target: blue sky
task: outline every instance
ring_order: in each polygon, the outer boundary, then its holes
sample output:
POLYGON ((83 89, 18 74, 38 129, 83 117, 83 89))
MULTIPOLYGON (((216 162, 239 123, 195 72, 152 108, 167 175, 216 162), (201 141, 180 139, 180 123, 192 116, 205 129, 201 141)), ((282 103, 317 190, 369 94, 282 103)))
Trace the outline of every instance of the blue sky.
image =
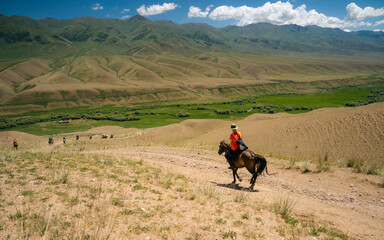
POLYGON ((28 0, 0 0, 0 13, 8 16, 15 15, 28 16, 37 19, 48 17, 60 19, 89 16, 101 18, 126 19, 137 14, 143 15, 151 20, 166 19, 176 23, 199 22, 207 23, 216 27, 222 27, 230 25, 242 26, 253 23, 262 22, 267 22, 278 25, 295 24, 303 26, 310 25, 317 25, 323 27, 335 27, 347 30, 384 30, 384 0, 289 0, 271 1, 259 0, 172 0, 167 1, 151 0, 28 0))

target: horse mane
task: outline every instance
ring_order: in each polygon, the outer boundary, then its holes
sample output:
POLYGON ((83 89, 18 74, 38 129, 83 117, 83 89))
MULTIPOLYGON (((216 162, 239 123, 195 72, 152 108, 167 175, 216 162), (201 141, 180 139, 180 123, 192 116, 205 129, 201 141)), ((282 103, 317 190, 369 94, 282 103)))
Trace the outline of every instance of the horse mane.
POLYGON ((229 144, 225 142, 227 141, 223 140, 220 142, 220 144, 225 146, 227 149, 229 146, 229 144))

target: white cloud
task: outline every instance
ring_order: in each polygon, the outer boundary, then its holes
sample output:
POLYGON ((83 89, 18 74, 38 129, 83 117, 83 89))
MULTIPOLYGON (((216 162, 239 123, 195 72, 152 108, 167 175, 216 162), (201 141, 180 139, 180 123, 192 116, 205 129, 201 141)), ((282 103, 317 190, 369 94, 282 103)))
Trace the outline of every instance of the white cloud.
POLYGON ((383 8, 375 9, 371 7, 367 7, 363 9, 358 6, 354 3, 350 3, 346 8, 347 12, 346 20, 348 21, 363 20, 366 18, 370 17, 374 17, 383 16, 384 14, 384 6, 383 8))
POLYGON ((130 12, 130 9, 124 9, 120 12, 124 14, 125 13, 130 12))
POLYGON ((275 3, 266 2, 263 6, 255 8, 246 6, 237 7, 227 6, 221 6, 213 10, 209 16, 212 20, 219 20, 234 19, 238 20, 238 25, 242 26, 254 23, 266 22, 278 25, 291 24, 295 24, 303 26, 310 25, 315 25, 331 27, 339 27, 344 22, 336 17, 327 17, 326 15, 319 13, 314 10, 307 11, 305 5, 302 5, 294 9, 292 4, 289 2, 283 2, 279 1, 275 3))
POLYGON ((167 11, 174 10, 178 5, 174 3, 165 3, 162 5, 152 5, 148 7, 147 7, 144 5, 137 9, 137 12, 141 15, 145 16, 152 15, 157 15, 163 13, 167 11))
POLYGON ((378 29, 376 29, 372 31, 376 32, 384 32, 384 30, 378 29))
POLYGON ((125 15, 121 17, 122 20, 125 19, 132 17, 129 15, 125 15))
POLYGON ((352 32, 352 30, 348 29, 344 29, 345 32, 352 32))
POLYGON ((102 10, 105 8, 99 4, 101 3, 96 3, 92 5, 91 9, 94 10, 102 10))
MULTIPOLYGON (((245 6, 238 7, 228 6, 221 6, 214 9, 209 15, 210 18, 214 20, 223 20, 234 19, 238 21, 236 25, 242 26, 254 23, 266 22, 278 25, 294 24, 302 26, 315 25, 322 27, 340 28, 364 26, 371 26, 371 23, 360 21, 353 21, 345 19, 340 19, 336 17, 330 17, 318 12, 315 10, 307 10, 305 4, 294 8, 292 4, 288 1, 286 2, 278 1, 273 3, 268 2, 257 8, 245 6)), ((373 13, 367 13, 366 16, 372 16, 373 13)), ((351 4, 347 6, 352 6, 351 4)))
POLYGON ((195 17, 203 17, 203 18, 207 17, 207 14, 208 16, 210 10, 213 6, 214 5, 209 5, 205 10, 203 13, 201 9, 197 7, 191 6, 189 9, 188 17, 190 18, 195 17))
POLYGON ((376 26, 384 24, 384 20, 380 20, 382 21, 378 21, 373 25, 376 26))

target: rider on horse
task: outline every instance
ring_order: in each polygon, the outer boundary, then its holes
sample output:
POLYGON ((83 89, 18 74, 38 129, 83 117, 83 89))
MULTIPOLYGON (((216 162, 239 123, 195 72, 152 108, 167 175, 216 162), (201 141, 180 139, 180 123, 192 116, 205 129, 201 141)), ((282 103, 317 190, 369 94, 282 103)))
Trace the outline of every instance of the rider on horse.
POLYGON ((241 133, 237 131, 238 129, 239 128, 235 125, 237 124, 231 124, 231 127, 232 133, 230 136, 231 143, 231 147, 227 153, 226 152, 225 156, 227 160, 230 165, 229 169, 234 169, 235 167, 233 161, 235 159, 241 154, 241 152, 248 148, 245 145, 242 141, 242 137, 241 133))

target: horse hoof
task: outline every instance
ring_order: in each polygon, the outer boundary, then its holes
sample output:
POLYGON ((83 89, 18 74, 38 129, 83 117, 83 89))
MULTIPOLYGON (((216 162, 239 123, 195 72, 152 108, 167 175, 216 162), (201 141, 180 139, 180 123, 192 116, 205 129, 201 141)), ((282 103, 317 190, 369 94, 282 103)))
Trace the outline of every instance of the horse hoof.
POLYGON ((242 182, 242 179, 239 178, 239 181, 242 182))

